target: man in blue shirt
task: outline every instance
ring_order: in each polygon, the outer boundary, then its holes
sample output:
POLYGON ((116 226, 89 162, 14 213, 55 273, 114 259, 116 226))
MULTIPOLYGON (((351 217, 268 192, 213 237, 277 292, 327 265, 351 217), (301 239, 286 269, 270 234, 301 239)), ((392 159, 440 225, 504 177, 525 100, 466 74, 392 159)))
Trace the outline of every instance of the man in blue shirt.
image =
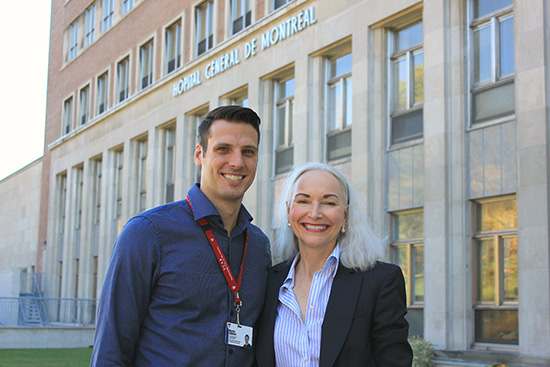
POLYGON ((259 130, 260 118, 250 109, 237 106, 221 106, 209 112, 199 127, 200 141, 197 145, 194 157, 195 163, 201 166, 201 181, 189 190, 186 200, 164 205, 137 215, 128 222, 117 239, 105 278, 99 303, 94 347, 91 363, 92 367, 115 366, 153 367, 196 366, 251 366, 254 361, 253 348, 244 348, 231 338, 242 330, 251 331, 263 307, 268 264, 270 260, 267 238, 260 229, 250 223, 252 218, 242 204, 244 194, 254 180, 258 160, 259 130))

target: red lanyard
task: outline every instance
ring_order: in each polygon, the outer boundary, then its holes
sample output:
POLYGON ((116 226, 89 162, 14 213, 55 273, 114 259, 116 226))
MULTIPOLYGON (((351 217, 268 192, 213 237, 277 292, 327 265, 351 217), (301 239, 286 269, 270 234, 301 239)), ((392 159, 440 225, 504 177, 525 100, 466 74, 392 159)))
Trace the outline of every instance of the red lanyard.
MULTIPOLYGON (((239 290, 241 285, 244 263, 247 249, 248 237, 247 232, 245 235, 245 247, 242 262, 240 269, 238 280, 236 281, 224 255, 219 245, 214 236, 210 225, 205 218, 199 218, 198 222, 203 230, 211 245, 218 262, 232 293, 235 297, 234 301, 237 312, 238 313, 242 304, 239 294, 239 290)), ((192 212, 193 210, 191 203, 188 196, 184 199, 186 200, 192 212)))

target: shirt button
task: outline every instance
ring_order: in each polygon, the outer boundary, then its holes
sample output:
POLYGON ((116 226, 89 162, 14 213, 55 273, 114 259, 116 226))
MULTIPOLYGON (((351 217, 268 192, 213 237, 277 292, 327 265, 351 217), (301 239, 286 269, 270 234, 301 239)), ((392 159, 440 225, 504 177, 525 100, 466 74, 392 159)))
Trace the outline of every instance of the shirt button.
POLYGON ((308 358, 306 357, 304 357, 302 358, 303 362, 307 362, 308 358))
POLYGON ((314 306, 312 305, 311 304, 309 308, 312 310, 314 309, 314 306))
POLYGON ((234 351, 232 350, 234 349, 229 349, 228 352, 231 356, 232 355, 234 351))

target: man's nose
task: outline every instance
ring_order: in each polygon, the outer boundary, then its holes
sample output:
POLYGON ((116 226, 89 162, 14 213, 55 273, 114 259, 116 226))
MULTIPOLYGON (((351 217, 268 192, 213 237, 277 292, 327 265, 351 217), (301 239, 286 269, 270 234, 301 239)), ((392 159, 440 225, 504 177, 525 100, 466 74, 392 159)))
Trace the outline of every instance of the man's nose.
POLYGON ((232 153, 230 157, 229 163, 232 168, 239 168, 243 166, 243 157, 241 152, 240 151, 236 151, 232 153))

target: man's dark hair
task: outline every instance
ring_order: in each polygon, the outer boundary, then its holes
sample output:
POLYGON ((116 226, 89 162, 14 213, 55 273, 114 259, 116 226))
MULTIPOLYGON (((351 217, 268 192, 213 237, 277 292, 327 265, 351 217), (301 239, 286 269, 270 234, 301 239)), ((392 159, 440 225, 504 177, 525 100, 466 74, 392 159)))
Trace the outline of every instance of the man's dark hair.
POLYGON ((227 106, 221 106, 214 109, 209 112, 208 113, 200 124, 198 129, 199 143, 203 149, 203 156, 206 153, 210 127, 215 120, 223 120, 236 123, 247 123, 254 127, 258 135, 258 145, 260 140, 260 133, 259 126, 261 122, 260 117, 252 109, 236 105, 229 105, 227 106))

